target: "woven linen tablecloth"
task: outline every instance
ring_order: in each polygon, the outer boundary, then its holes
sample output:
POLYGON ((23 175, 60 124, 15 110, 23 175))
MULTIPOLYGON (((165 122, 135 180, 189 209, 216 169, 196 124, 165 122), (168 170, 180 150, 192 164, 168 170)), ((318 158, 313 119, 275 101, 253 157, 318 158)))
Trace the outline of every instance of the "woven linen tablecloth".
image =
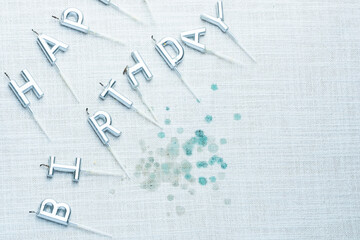
POLYGON ((27 94, 34 114, 50 137, 48 141, 28 112, 20 104, 7 85, 9 80, 4 76, 0 85, 0 239, 99 239, 103 237, 71 227, 65 227, 37 218, 30 210, 37 211, 42 200, 49 198, 69 204, 72 210, 70 221, 112 234, 114 239, 272 239, 295 240, 314 239, 360 239, 360 233, 360 147, 360 74, 359 70, 360 28, 360 2, 355 0, 274 0, 224 0, 225 21, 242 45, 257 60, 256 65, 217 27, 201 21, 200 14, 205 13, 215 16, 215 0, 149 0, 154 22, 143 0, 116 0, 112 1, 140 18, 146 25, 139 24, 110 7, 95 0, 62 0, 54 1, 32 0, 2 0, 0 6, 0 68, 22 85, 21 70, 28 69, 45 94, 39 101, 32 92, 27 94), (88 124, 86 107, 91 115, 102 109, 112 116, 112 125, 123 132, 120 138, 109 136, 112 149, 130 173, 132 180, 122 180, 118 177, 94 176, 82 174, 78 183, 73 183, 71 174, 55 172, 53 179, 46 178, 47 170, 38 166, 48 162, 49 156, 55 156, 58 163, 72 165, 76 157, 82 157, 82 169, 122 173, 119 166, 88 124), (208 54, 201 54, 186 46, 183 62, 177 67, 202 100, 199 105, 156 51, 151 35, 157 40, 170 36, 180 40, 180 33, 206 26, 206 35, 199 40, 208 48, 238 60, 242 65, 230 64, 208 54), (117 80, 116 89, 129 97, 140 110, 149 114, 123 75, 124 66, 134 64, 130 54, 135 50, 139 51, 154 75, 153 81, 147 82, 139 75, 140 89, 164 127, 163 132, 109 97, 103 102, 98 96, 103 89, 98 82, 106 83, 112 78, 117 80), (54 67, 50 65, 36 43, 36 37, 31 28, 69 44, 68 52, 57 52, 57 63, 78 96, 81 103, 76 102, 54 67), (63 27, 51 15, 59 16, 67 7, 76 7, 84 13, 84 24, 95 30, 126 42, 125 46, 63 27))

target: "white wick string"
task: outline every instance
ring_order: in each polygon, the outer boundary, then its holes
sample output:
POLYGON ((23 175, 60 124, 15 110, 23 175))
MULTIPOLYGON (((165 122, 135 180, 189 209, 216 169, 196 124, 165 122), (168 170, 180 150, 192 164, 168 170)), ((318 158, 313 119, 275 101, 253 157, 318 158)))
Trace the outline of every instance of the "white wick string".
POLYGON ((147 108, 156 122, 158 122, 157 117, 156 118, 155 114, 150 106, 151 105, 148 105, 142 94, 143 93, 141 93, 139 88, 136 88, 136 92, 137 92, 142 102, 147 108))
POLYGON ((35 122, 36 122, 40 129, 42 131, 49 141, 50 143, 51 141, 51 139, 50 138, 40 123, 35 116, 31 108, 29 107, 31 106, 27 106, 28 111, 30 112, 35 122))
POLYGON ((76 99, 77 103, 81 103, 80 102, 73 89, 66 79, 63 73, 60 69, 56 63, 54 65, 56 68, 60 76, 70 91, 74 97, 76 99))
POLYGON ((206 53, 210 54, 211 55, 215 56, 220 59, 230 63, 235 64, 241 65, 241 63, 234 59, 230 57, 214 51, 207 49, 206 48, 206 53))
POLYGON ((199 104, 200 102, 200 100, 195 93, 191 88, 189 85, 182 76, 181 74, 176 67, 174 69, 176 73, 182 82, 187 88, 191 93, 197 101, 199 104))
POLYGON ((106 144, 107 148, 112 155, 113 157, 120 166, 121 168, 129 179, 131 179, 130 176, 122 164, 117 157, 116 154, 115 154, 110 146, 111 145, 107 145, 106 144))
POLYGON ((109 173, 104 171, 94 170, 86 170, 82 169, 81 171, 88 174, 100 176, 109 176, 122 177, 120 178, 124 179, 124 175, 123 174, 115 173, 109 173))
POLYGON ((136 112, 141 116, 153 124, 161 129, 163 129, 158 123, 151 119, 139 110, 133 106, 132 105, 132 109, 136 112))
POLYGON ((119 44, 123 46, 125 46, 125 43, 119 40, 113 38, 104 34, 100 33, 94 31, 89 29, 88 32, 93 35, 97 37, 98 37, 109 40, 118 44, 119 44))
POLYGON ((256 60, 242 47, 238 41, 230 31, 231 30, 227 30, 226 33, 233 41, 250 59, 255 63, 256 63, 256 60))
POLYGON ((84 225, 72 222, 69 222, 69 226, 75 227, 83 230, 97 234, 103 236, 110 238, 112 238, 112 235, 110 235, 104 232, 88 227, 84 225))
POLYGON ((139 19, 133 15, 122 8, 121 8, 117 5, 113 4, 115 3, 110 2, 110 6, 111 6, 123 14, 137 22, 144 25, 145 23, 143 22, 139 19))
POLYGON ((153 16, 151 8, 149 3, 148 0, 144 0, 145 5, 146 5, 151 17, 153 21, 154 23, 155 21, 155 20, 153 16))

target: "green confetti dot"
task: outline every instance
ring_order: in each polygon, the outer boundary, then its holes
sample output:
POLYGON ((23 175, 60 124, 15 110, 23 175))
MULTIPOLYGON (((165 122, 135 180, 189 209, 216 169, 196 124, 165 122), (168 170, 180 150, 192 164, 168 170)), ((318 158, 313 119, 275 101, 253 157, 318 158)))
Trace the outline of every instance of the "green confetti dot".
POLYGON ((204 186, 207 184, 207 181, 205 177, 199 177, 199 183, 204 186))
POLYGON ((167 196, 168 201, 173 201, 174 200, 174 196, 170 194, 170 195, 167 196))
POLYGON ((171 109, 167 106, 165 109, 167 110, 165 111, 169 111, 171 109))
POLYGON ((170 164, 168 163, 163 163, 162 165, 161 163, 161 168, 165 174, 168 174, 170 171, 170 164))
POLYGON ((219 190, 219 185, 216 183, 214 183, 212 189, 216 191, 219 190))
POLYGON ((213 155, 209 160, 209 162, 208 160, 209 165, 214 165, 216 163, 222 163, 223 161, 223 159, 222 158, 217 156, 218 155, 213 155))
POLYGON ((213 176, 209 178, 212 183, 216 182, 216 178, 217 177, 213 176))
POLYGON ((212 84, 211 87, 212 90, 214 91, 218 90, 218 88, 217 84, 212 84))
POLYGON ((170 125, 171 124, 171 120, 169 119, 167 119, 163 122, 167 125, 170 125))
POLYGON ((184 214, 185 212, 185 208, 182 206, 176 206, 176 211, 178 216, 180 216, 184 214))
POLYGON ((192 166, 190 162, 186 160, 184 160, 183 162, 182 160, 181 166, 181 170, 184 174, 185 173, 189 174, 192 168, 192 166))
POLYGON ((210 115, 208 115, 205 117, 205 121, 208 123, 210 123, 213 119, 214 118, 210 115))
POLYGON ((224 204, 227 205, 231 205, 231 199, 224 199, 224 204))
POLYGON ((222 169, 226 169, 227 168, 227 164, 225 163, 221 163, 221 167, 222 169))
POLYGON ((197 167, 200 168, 207 168, 208 164, 207 162, 203 161, 198 161, 196 164, 197 167))
POLYGON ((165 133, 163 132, 159 132, 158 135, 159 138, 164 138, 165 137, 165 133))
POLYGON ((195 130, 195 135, 198 137, 203 137, 204 136, 204 132, 201 130, 197 130, 196 132, 195 130))
POLYGON ((177 128, 177 132, 178 134, 182 134, 184 131, 184 129, 180 127, 181 128, 177 128))
POLYGON ((209 152, 214 153, 216 153, 218 151, 219 147, 214 143, 213 143, 209 145, 208 148, 209 152))
POLYGON ((186 180, 190 180, 192 178, 191 174, 187 173, 188 174, 184 174, 186 175, 184 176, 186 180))
POLYGON ((234 120, 238 121, 241 120, 241 115, 239 113, 235 113, 237 114, 234 114, 234 120))
POLYGON ((227 144, 227 140, 225 138, 221 138, 220 140, 220 144, 225 145, 223 144, 227 144))

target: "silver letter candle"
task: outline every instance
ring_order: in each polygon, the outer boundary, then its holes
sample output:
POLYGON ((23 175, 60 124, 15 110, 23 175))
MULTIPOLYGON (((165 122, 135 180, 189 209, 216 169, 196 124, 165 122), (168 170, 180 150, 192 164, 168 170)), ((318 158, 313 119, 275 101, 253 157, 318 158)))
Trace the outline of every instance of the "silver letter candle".
MULTIPOLYGON (((112 238, 112 236, 108 234, 103 232, 77 223, 71 222, 69 220, 71 213, 71 209, 69 205, 65 203, 59 203, 54 200, 49 198, 42 201, 38 210, 36 213, 36 216, 45 220, 66 226, 72 226, 89 232, 104 236, 111 238, 112 238), (62 211, 64 214, 64 216, 60 215, 62 211)), ((32 212, 34 211, 29 211, 32 212)))
POLYGON ((14 80, 10 80, 9 85, 9 86, 16 96, 24 108, 25 108, 29 107, 30 103, 28 99, 25 94, 30 91, 33 91, 35 95, 38 99, 41 99, 44 95, 43 91, 41 89, 27 69, 25 69, 21 71, 21 75, 25 81, 26 82, 24 85, 20 86, 14 80))
POLYGON ((139 84, 135 76, 137 74, 141 72, 147 81, 151 81, 153 77, 153 76, 148 67, 141 56, 138 51, 135 51, 131 53, 131 55, 133 59, 136 63, 134 66, 128 68, 126 72, 128 80, 132 88, 135 89, 139 86, 139 84))
POLYGON ((129 179, 130 179, 130 176, 123 165, 118 158, 110 146, 109 141, 105 133, 108 132, 114 136, 115 137, 119 137, 122 133, 111 125, 112 121, 111 116, 107 113, 103 111, 98 111, 92 116, 88 118, 88 121, 90 125, 98 136, 101 141, 107 148, 112 155, 114 159, 118 163, 129 179), (98 119, 99 121, 101 119, 103 122, 103 124, 99 125, 98 119))
POLYGON ((69 8, 65 10, 64 10, 61 16, 60 23, 62 25, 76 30, 84 33, 88 33, 89 29, 88 27, 82 24, 84 19, 82 12, 78 9, 74 8, 69 8), (75 21, 70 19, 69 17, 74 17, 75 19, 75 21))
POLYGON ((118 40, 106 35, 92 30, 87 26, 83 25, 84 17, 83 13, 78 9, 76 8, 69 8, 63 11, 60 19, 55 16, 52 17, 58 20, 59 20, 60 25, 79 31, 86 34, 90 33, 91 34, 95 36, 103 38, 119 44, 124 46, 125 45, 122 41, 118 40), (72 16, 75 20, 71 19, 72 16))
POLYGON ((40 129, 45 135, 50 142, 51 140, 50 138, 40 123, 36 118, 30 106, 30 102, 26 96, 25 94, 29 92, 29 91, 33 91, 35 95, 38 99, 40 99, 45 95, 30 73, 27 69, 25 69, 21 71, 21 76, 22 76, 26 83, 21 86, 18 85, 16 81, 12 80, 6 72, 5 74, 9 80, 9 86, 10 88, 18 99, 22 106, 28 110, 40 129))
POLYGON ((37 217, 63 225, 68 226, 71 212, 70 206, 68 204, 64 203, 57 203, 55 200, 51 199, 46 199, 44 200, 43 200, 37 213, 37 217), (64 216, 62 216, 58 214, 59 210, 61 210, 65 212, 64 216), (50 208, 50 212, 45 210, 46 208, 50 208))
POLYGON ((78 182, 80 177, 80 173, 83 172, 86 174, 98 176, 112 176, 121 177, 121 181, 125 178, 123 174, 107 172, 106 171, 90 170, 82 169, 81 166, 81 158, 77 157, 75 160, 75 165, 63 165, 55 163, 55 156, 50 156, 49 159, 49 165, 44 164, 40 164, 41 168, 43 166, 48 168, 48 172, 47 176, 48 178, 52 178, 54 174, 55 171, 60 172, 71 173, 75 174, 73 176, 73 180, 74 182, 78 182))
POLYGON ((104 145, 108 145, 109 144, 109 140, 106 135, 105 133, 108 132, 114 136, 115 137, 119 137, 121 134, 121 132, 112 126, 111 125, 112 121, 111 116, 107 113, 103 111, 98 111, 91 117, 89 117, 88 121, 89 123, 104 145), (102 119, 104 123, 101 126, 98 121, 98 120, 102 119))
MULTIPOLYGON (((170 37, 166 37, 156 43, 155 47, 158 52, 160 55, 172 70, 174 70, 180 79, 187 88, 198 102, 200 103, 200 100, 192 89, 182 76, 180 72, 178 71, 177 67, 181 62, 183 60, 184 54, 184 50, 180 43, 175 39, 170 37), (166 49, 167 45, 173 49, 176 54, 176 56, 172 57, 166 49)), ((156 42, 154 38, 152 39, 156 42)))
POLYGON ((131 100, 124 96, 113 88, 116 82, 116 81, 112 79, 111 78, 109 82, 104 88, 104 89, 99 96, 101 98, 99 99, 105 100, 107 96, 111 96, 112 97, 127 108, 129 109, 133 109, 136 112, 141 116, 155 125, 162 129, 162 127, 156 122, 152 120, 143 113, 133 106, 133 102, 131 100))
POLYGON ((57 40, 51 37, 44 34, 39 34, 38 37, 37 42, 40 47, 45 55, 49 61, 51 65, 54 65, 57 59, 56 59, 55 55, 59 50, 65 52, 66 52, 69 46, 67 44, 57 40))
POLYGON ((44 34, 39 34, 33 30, 33 32, 37 34, 38 36, 37 42, 43 52, 49 61, 51 65, 55 66, 60 76, 74 97, 78 103, 80 102, 73 89, 69 83, 66 79, 63 73, 59 67, 56 63, 56 59, 55 55, 59 50, 65 52, 66 52, 69 46, 67 44, 57 40, 44 34))
POLYGON ((213 17, 207 14, 201 14, 200 16, 201 20, 205 21, 209 23, 218 27, 222 32, 226 33, 243 52, 254 62, 256 62, 254 58, 242 47, 238 41, 230 31, 228 26, 229 25, 225 24, 224 19, 223 2, 222 1, 218 1, 216 7, 216 9, 217 17, 213 17))
POLYGON ((47 177, 52 178, 55 171, 64 172, 69 172, 74 174, 73 179, 74 182, 78 182, 79 181, 80 173, 81 162, 81 158, 76 158, 75 160, 75 164, 76 165, 72 166, 57 164, 55 162, 55 156, 50 156, 49 161, 49 168, 47 177))
POLYGON ((125 72, 130 85, 138 94, 140 98, 143 103, 147 108, 157 123, 157 119, 151 107, 147 103, 142 94, 139 88, 139 83, 136 78, 135 75, 139 74, 137 73, 142 73, 144 77, 147 81, 151 81, 153 77, 152 72, 151 74, 150 70, 146 64, 138 51, 135 51, 131 53, 131 55, 133 59, 136 63, 134 66, 126 68, 125 72))
POLYGON ((198 28, 200 29, 196 29, 189 31, 181 33, 181 39, 184 44, 189 47, 198 51, 202 53, 208 53, 228 62, 233 63, 240 64, 235 60, 229 57, 211 50, 207 49, 205 45, 200 43, 200 37, 205 35, 206 31, 206 28, 198 28))

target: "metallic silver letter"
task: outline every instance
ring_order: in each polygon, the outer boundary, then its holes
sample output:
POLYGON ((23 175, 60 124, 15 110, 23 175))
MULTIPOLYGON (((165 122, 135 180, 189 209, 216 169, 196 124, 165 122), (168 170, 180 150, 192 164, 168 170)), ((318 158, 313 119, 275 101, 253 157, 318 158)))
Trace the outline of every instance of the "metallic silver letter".
POLYGON ((58 50, 62 50, 60 51, 66 52, 69 46, 68 45, 53 38, 43 34, 42 34, 38 36, 38 38, 37 42, 40 47, 49 61, 51 65, 54 65, 57 59, 56 59, 55 55, 58 50))
POLYGON ((74 177, 73 180, 74 182, 78 182, 79 181, 80 173, 81 162, 81 158, 76 158, 75 162, 75 166, 71 166, 65 165, 55 164, 55 156, 50 156, 49 161, 49 168, 47 177, 52 178, 55 171, 63 172, 67 172, 74 173, 74 177))
POLYGON ((104 145, 108 145, 109 144, 109 140, 106 135, 105 133, 108 132, 114 136, 118 138, 121 134, 121 132, 115 128, 111 126, 112 121, 111 116, 107 113, 103 111, 98 111, 94 116, 90 117, 89 117, 88 121, 91 126, 98 136, 104 145), (101 125, 99 125, 98 122, 99 119, 101 119, 105 122, 101 125))
POLYGON ((200 19, 201 17, 201 20, 205 21, 218 27, 221 31, 225 33, 229 28, 224 22, 223 3, 222 1, 219 1, 218 0, 216 9, 217 13, 217 18, 211 16, 207 14, 201 14, 200 19))
POLYGON ((69 8, 65 10, 64 10, 61 17, 60 22, 61 25, 71 28, 84 33, 88 33, 89 28, 86 26, 82 24, 84 19, 82 12, 78 9, 74 8, 69 8), (74 17, 75 19, 75 21, 68 18, 70 17, 74 17))
POLYGON ((111 1, 112 0, 98 0, 101 2, 105 4, 105 5, 109 5, 111 1))
POLYGON ((186 45, 194 49, 203 53, 207 52, 206 51, 206 48, 204 44, 202 44, 199 42, 199 38, 200 36, 204 36, 206 32, 206 28, 200 28, 198 29, 197 29, 181 33, 181 39, 185 45, 186 45))
POLYGON ((127 72, 127 77, 130 84, 133 89, 136 89, 139 85, 138 81, 136 80, 135 75, 141 72, 142 72, 144 76, 147 81, 151 81, 153 77, 153 76, 148 67, 137 50, 131 53, 131 55, 132 57, 137 64, 132 67, 128 68, 127 72))
POLYGON ((68 204, 64 203, 57 203, 55 200, 51 199, 45 199, 41 204, 39 209, 37 213, 37 217, 41 218, 60 224, 67 226, 69 222, 69 218, 71 213, 71 210, 68 204), (61 216, 58 214, 61 209, 65 212, 64 216, 61 216), (50 212, 46 211, 47 206, 48 207, 50 208, 50 212))
POLYGON ((28 99, 25 95, 25 94, 31 90, 33 91, 38 99, 42 98, 44 94, 27 69, 25 69, 21 71, 21 75, 24 79, 26 83, 24 85, 20 86, 13 80, 9 81, 9 86, 16 96, 21 103, 24 108, 28 107, 30 103, 28 99))
POLYGON ((109 95, 118 101, 129 109, 132 107, 133 103, 133 102, 124 96, 122 95, 114 89, 112 87, 115 85, 116 81, 112 79, 111 79, 108 84, 105 88, 103 92, 100 94, 100 98, 103 100, 105 100, 106 96, 109 95))
POLYGON ((172 70, 181 62, 184 56, 184 50, 180 43, 175 39, 170 37, 166 37, 161 40, 155 45, 156 49, 172 70), (171 56, 165 48, 165 46, 169 46, 175 51, 177 55, 175 57, 171 57, 171 56))

